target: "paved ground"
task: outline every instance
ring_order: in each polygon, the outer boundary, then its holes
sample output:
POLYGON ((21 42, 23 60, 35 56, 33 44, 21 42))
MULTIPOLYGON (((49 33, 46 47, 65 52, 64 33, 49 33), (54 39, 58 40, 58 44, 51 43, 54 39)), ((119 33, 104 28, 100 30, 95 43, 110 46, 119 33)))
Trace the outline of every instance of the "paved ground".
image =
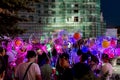
POLYGON ((113 73, 115 73, 120 74, 120 65, 115 65, 117 66, 113 66, 113 73))

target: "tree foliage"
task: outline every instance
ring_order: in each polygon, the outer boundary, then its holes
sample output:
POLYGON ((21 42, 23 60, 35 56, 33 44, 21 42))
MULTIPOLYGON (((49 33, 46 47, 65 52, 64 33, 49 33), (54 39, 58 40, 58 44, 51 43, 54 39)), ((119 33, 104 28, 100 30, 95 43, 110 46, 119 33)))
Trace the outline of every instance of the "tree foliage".
POLYGON ((24 21, 22 20, 26 21, 26 19, 23 19, 17 16, 17 12, 20 10, 31 11, 33 11, 33 9, 29 7, 29 2, 37 2, 40 0, 0 0, 0 37, 2 38, 4 36, 14 37, 25 32, 26 30, 18 28, 17 25, 18 21, 24 21))

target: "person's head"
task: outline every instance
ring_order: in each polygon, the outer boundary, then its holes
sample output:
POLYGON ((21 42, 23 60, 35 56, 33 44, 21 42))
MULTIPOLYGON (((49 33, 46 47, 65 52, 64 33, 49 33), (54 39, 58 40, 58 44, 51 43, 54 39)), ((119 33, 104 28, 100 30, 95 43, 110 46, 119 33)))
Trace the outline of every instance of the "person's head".
POLYGON ((78 49, 77 54, 79 56, 83 54, 82 50, 78 49))
POLYGON ((50 64, 50 60, 48 56, 46 56, 45 59, 46 64, 50 64))
POLYGON ((60 66, 64 68, 69 67, 69 55, 66 53, 64 53, 60 55, 60 59, 59 62, 60 66))
POLYGON ((109 58, 108 54, 103 53, 102 56, 102 61, 105 62, 109 62, 109 58))
POLYGON ((57 50, 54 48, 52 52, 52 56, 57 56, 57 50))
POLYGON ((83 54, 82 54, 80 58, 80 62, 86 62, 84 61, 88 60, 89 55, 85 53, 83 54))
POLYGON ((95 64, 93 63, 98 64, 99 62, 99 60, 96 56, 92 55, 91 56, 91 63, 95 64))
POLYGON ((3 51, 3 47, 0 47, 0 53, 4 52, 3 51))
POLYGON ((29 51, 27 51, 27 53, 26 58, 29 59, 34 59, 35 60, 36 59, 36 55, 35 51, 31 50, 29 51))

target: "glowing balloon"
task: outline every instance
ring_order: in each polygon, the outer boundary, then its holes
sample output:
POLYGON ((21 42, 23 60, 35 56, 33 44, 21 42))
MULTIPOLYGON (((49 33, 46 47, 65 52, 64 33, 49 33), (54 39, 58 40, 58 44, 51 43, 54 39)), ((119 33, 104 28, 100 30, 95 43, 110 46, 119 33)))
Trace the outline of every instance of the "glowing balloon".
POLYGON ((56 45, 56 49, 59 50, 61 47, 62 46, 56 45))
POLYGON ((73 37, 75 38, 73 39, 79 40, 81 37, 80 33, 76 32, 77 33, 74 33, 73 37))
POLYGON ((22 42, 21 40, 15 40, 15 46, 19 46, 23 43, 22 42))
POLYGON ((53 42, 58 45, 62 45, 63 44, 63 40, 60 38, 58 38, 53 42))
POLYGON ((47 44, 47 50, 50 51, 51 51, 51 47, 50 44, 47 44))
POLYGON ((94 55, 96 55, 98 53, 97 50, 93 50, 92 53, 94 55))
POLYGON ((75 39, 71 37, 70 39, 69 39, 71 43, 75 43, 75 39))
POLYGON ((43 47, 42 45, 42 50, 46 53, 48 53, 47 48, 47 46, 45 44, 43 47))
POLYGON ((62 47, 59 45, 55 45, 55 47, 57 51, 57 53, 62 53, 62 47))
POLYGON ((106 48, 103 52, 103 53, 108 54, 110 51, 109 47, 107 50, 106 48))
POLYGON ((104 48, 108 48, 110 44, 107 40, 104 40, 102 43, 102 47, 104 48))
POLYGON ((119 57, 120 55, 120 48, 116 48, 115 51, 115 52, 119 57))
POLYGON ((88 48, 85 46, 83 47, 81 48, 83 49, 81 49, 83 53, 87 53, 88 52, 88 48))
POLYGON ((108 54, 109 58, 114 58, 114 53, 110 53, 108 54))
POLYGON ((108 48, 104 50, 103 53, 108 54, 109 58, 114 58, 114 50, 112 48, 108 48))
POLYGON ((115 40, 111 40, 110 43, 111 46, 114 47, 116 46, 116 44, 115 40))
POLYGON ((32 45, 30 44, 27 45, 27 50, 31 50, 32 49, 32 45))

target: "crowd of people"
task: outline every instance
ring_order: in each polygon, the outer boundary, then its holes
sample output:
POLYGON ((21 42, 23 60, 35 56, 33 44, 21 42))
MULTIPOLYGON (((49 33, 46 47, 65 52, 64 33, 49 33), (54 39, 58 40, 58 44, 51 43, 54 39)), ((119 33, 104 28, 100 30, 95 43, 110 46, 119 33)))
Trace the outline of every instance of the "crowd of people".
POLYGON ((42 46, 47 45, 38 43, 32 44, 29 48, 24 46, 25 44, 21 46, 17 47, 8 41, 3 41, 4 43, 1 42, 0 51, 0 80, 110 80, 113 70, 112 66, 110 62, 110 58, 108 55, 108 54, 103 53, 99 54, 99 51, 97 55, 92 54, 89 50, 84 51, 80 48, 85 45, 86 42, 83 40, 78 41, 80 42, 76 42, 69 47, 66 47, 62 46, 60 50, 59 48, 59 52, 57 48, 54 44, 51 46, 51 50, 49 51, 44 50, 42 46))

